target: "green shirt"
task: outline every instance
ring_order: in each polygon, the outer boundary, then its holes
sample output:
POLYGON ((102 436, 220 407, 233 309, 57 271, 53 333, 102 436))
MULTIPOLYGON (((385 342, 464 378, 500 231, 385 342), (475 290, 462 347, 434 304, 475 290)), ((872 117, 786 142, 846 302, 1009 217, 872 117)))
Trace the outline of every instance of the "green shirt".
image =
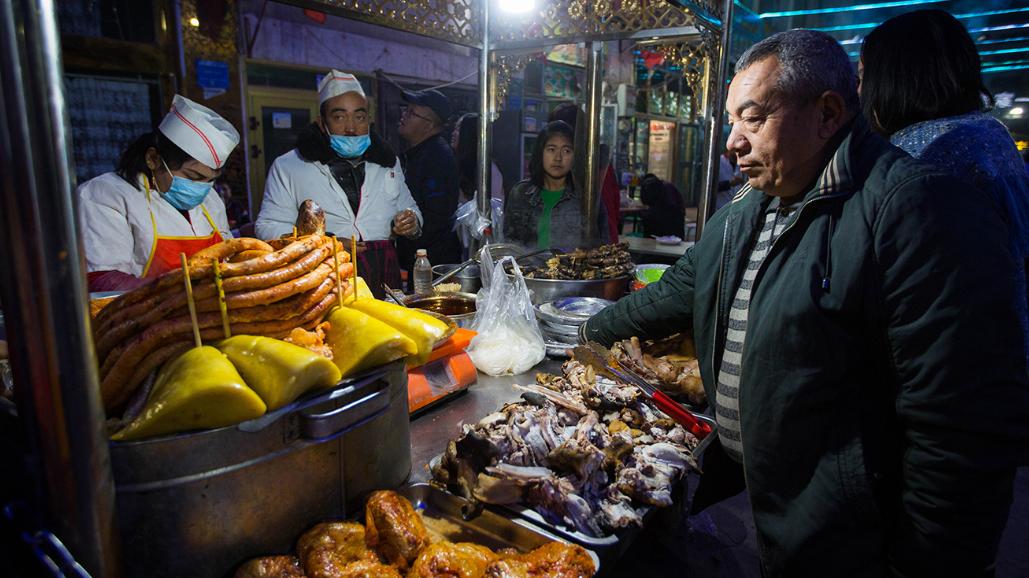
POLYGON ((554 208, 564 192, 563 190, 551 191, 552 190, 541 189, 541 198, 543 202, 543 211, 540 217, 537 227, 537 246, 541 249, 550 249, 550 230, 552 209, 554 208))

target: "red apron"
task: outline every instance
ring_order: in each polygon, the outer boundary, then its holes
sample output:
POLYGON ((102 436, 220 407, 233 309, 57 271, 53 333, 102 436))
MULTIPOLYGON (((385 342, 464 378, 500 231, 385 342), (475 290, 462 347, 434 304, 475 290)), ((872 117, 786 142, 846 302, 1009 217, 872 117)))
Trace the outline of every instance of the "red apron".
MULTIPOLYGON (((223 239, 205 207, 201 205, 203 213, 213 231, 211 235, 205 237, 193 236, 159 236, 156 220, 150 208, 150 216, 154 233, 154 240, 148 260, 143 270, 141 277, 146 279, 156 277, 170 270, 181 268, 181 260, 180 253, 184 253, 188 257, 203 249, 221 242, 223 239)), ((146 182, 148 205, 150 202, 150 192, 149 179, 143 177, 146 182)))

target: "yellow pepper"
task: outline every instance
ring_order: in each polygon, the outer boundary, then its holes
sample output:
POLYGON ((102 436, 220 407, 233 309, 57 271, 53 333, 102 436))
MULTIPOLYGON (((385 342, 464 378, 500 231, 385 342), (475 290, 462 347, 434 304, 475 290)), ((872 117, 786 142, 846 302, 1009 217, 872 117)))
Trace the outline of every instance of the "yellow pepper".
POLYGON ((393 327, 358 310, 347 307, 333 309, 328 319, 330 326, 325 340, 333 351, 333 361, 345 378, 380 365, 417 353, 417 346, 411 339, 393 327))
POLYGON ((340 371, 332 361, 305 348, 276 339, 261 336, 237 335, 220 342, 217 346, 229 359, 249 386, 262 398, 269 411, 285 406, 310 390, 331 387, 341 380, 340 371))
POLYGON ((357 298, 374 298, 374 296, 367 284, 365 280, 361 277, 357 277, 356 280, 357 280, 356 285, 357 289, 356 294, 357 298))
POLYGON ((447 324, 435 318, 416 310, 375 299, 360 298, 347 305, 353 308, 363 312, 399 330, 413 340, 418 349, 417 355, 409 359, 408 366, 416 366, 425 363, 435 344, 448 330, 447 324))
POLYGON ((118 442, 192 430, 223 427, 259 417, 265 413, 266 405, 257 394, 246 385, 236 369, 220 351, 209 345, 192 349, 165 365, 159 373, 142 413, 127 426, 111 438, 118 442))

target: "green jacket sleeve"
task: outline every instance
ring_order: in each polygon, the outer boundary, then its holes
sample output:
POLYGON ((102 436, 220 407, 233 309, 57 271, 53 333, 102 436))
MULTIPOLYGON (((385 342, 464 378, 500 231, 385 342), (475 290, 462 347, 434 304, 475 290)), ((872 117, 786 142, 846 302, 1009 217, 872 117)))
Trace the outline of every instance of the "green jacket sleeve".
POLYGON ((694 292, 694 248, 690 247, 675 265, 667 270, 659 281, 621 299, 616 303, 592 317, 580 327, 580 339, 594 340, 608 347, 615 342, 635 335, 657 338, 680 332, 685 328, 691 327, 694 292))
POLYGON ((891 562, 898 573, 905 576, 978 576, 990 569, 1009 512, 1014 471, 1029 444, 1029 391, 1021 333, 1016 309, 1015 264, 1008 249, 1005 226, 989 197, 951 177, 924 174, 899 184, 884 201, 873 227, 876 259, 882 287, 883 323, 898 382, 878 386, 897 388, 896 409, 904 439, 900 466, 901 504, 889 543, 891 562), (973 235, 961 223, 975 223, 973 235))

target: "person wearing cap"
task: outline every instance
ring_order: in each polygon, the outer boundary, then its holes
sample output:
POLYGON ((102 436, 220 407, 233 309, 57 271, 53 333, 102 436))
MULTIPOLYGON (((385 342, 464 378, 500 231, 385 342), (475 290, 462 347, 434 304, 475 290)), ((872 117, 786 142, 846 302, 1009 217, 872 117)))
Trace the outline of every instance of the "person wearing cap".
POLYGON ((292 232, 301 204, 307 199, 313 200, 325 211, 326 231, 342 238, 356 237, 360 242, 357 269, 377 297, 383 296, 383 283, 399 289, 401 280, 394 238, 416 238, 421 232, 422 215, 406 184, 397 156, 387 143, 372 130, 367 99, 359 81, 351 74, 332 69, 319 84, 320 117, 299 134, 296 148, 276 159, 273 163, 267 178, 263 199, 255 225, 256 235, 267 240, 292 232))
POLYGON ((416 249, 426 249, 430 262, 437 264, 460 262, 462 250, 459 238, 454 230, 454 216, 459 200, 459 173, 455 155, 447 140, 441 135, 444 125, 451 114, 451 104, 448 98, 437 90, 405 91, 401 94, 407 105, 402 113, 397 132, 409 146, 403 157, 407 184, 424 217, 422 236, 416 240, 402 240, 398 242, 401 268, 412 272, 416 249))
POLYGON ((98 176, 78 186, 78 210, 87 267, 89 291, 129 290, 169 270, 180 267, 180 254, 185 253, 187 257, 202 249, 232 237, 223 201, 212 186, 239 140, 239 134, 231 124, 210 109, 177 94, 169 111, 156 131, 139 136, 123 153, 115 171, 98 176))

